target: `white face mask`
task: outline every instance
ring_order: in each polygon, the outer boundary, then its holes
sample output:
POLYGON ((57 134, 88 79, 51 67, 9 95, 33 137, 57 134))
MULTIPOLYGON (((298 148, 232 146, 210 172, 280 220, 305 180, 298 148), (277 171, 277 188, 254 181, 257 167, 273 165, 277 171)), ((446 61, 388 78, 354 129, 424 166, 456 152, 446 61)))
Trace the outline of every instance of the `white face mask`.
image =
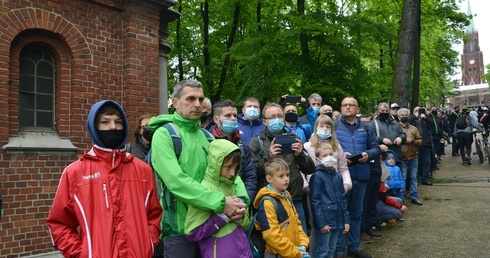
POLYGON ((320 161, 322 165, 326 167, 327 168, 335 168, 337 164, 337 161, 334 156, 329 156, 325 157, 320 161))

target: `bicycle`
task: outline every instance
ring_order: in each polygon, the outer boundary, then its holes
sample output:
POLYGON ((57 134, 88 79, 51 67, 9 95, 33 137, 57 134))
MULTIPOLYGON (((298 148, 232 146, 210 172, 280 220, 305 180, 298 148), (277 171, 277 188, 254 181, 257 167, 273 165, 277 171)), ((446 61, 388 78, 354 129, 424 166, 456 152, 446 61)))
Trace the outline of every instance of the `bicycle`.
POLYGON ((476 148, 476 152, 479 158, 481 164, 483 163, 486 158, 486 156, 484 156, 482 143, 480 139, 477 137, 477 133, 474 133, 475 144, 476 148))
POLYGON ((482 133, 483 143, 483 148, 484 158, 485 156, 489 163, 490 165, 490 143, 488 137, 489 139, 489 129, 487 129, 482 133))

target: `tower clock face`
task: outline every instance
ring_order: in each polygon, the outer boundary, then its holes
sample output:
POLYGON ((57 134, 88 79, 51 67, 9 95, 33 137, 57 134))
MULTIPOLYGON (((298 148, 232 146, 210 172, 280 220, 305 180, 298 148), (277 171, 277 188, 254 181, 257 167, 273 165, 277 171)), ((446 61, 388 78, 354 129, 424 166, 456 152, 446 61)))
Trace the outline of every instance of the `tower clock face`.
POLYGON ((470 61, 469 59, 469 64, 474 64, 475 62, 472 58, 470 61))

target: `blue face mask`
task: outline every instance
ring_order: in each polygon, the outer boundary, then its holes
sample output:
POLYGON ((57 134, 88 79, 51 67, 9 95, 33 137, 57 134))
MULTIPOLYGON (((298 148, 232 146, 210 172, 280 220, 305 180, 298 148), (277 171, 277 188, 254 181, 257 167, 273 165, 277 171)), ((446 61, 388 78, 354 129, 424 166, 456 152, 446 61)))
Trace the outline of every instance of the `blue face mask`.
POLYGON ((316 133, 317 137, 321 140, 325 140, 328 139, 332 137, 332 135, 331 131, 328 131, 319 129, 319 131, 318 129, 316 133))
POLYGON ((236 121, 228 120, 223 120, 222 122, 221 129, 224 133, 231 134, 235 132, 237 130, 238 126, 236 121))
POLYGON ((251 107, 247 108, 246 107, 245 116, 249 119, 254 120, 258 118, 259 118, 259 110, 255 108, 251 107))
POLYGON ((276 134, 281 133, 285 125, 284 120, 277 118, 276 119, 269 121, 269 128, 271 132, 276 134))
POLYGON ((319 114, 320 112, 320 107, 312 107, 316 114, 319 114))

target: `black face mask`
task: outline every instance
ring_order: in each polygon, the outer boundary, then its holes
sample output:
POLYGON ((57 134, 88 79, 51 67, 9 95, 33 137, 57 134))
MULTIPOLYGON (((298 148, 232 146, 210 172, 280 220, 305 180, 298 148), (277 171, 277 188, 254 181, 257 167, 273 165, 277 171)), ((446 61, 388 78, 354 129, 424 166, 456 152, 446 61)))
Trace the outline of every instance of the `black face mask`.
POLYGON ((200 119, 201 123, 203 123, 207 121, 211 114, 210 114, 207 112, 202 112, 200 119))
POLYGON ((430 112, 432 113, 431 114, 435 116, 436 116, 438 112, 435 110, 430 112))
POLYGON ((125 130, 97 130, 97 133, 103 145, 102 147, 111 149, 115 149, 119 147, 123 142, 125 138, 125 130))
POLYGON ((285 121, 290 122, 297 122, 299 118, 298 114, 289 112, 285 114, 285 121))
POLYGON ((409 120, 409 118, 407 117, 401 117, 400 120, 402 123, 407 123, 409 120))
POLYGON ((332 112, 326 112, 325 114, 331 118, 332 118, 333 114, 332 112))
POLYGON ((380 120, 387 120, 390 114, 388 113, 379 113, 378 117, 379 117, 380 120))
POLYGON ((454 110, 454 111, 457 115, 459 112, 459 110, 454 110))
POLYGON ((143 127, 143 131, 142 134, 143 138, 145 138, 148 142, 152 142, 151 141, 154 133, 152 129, 148 127, 143 127))

